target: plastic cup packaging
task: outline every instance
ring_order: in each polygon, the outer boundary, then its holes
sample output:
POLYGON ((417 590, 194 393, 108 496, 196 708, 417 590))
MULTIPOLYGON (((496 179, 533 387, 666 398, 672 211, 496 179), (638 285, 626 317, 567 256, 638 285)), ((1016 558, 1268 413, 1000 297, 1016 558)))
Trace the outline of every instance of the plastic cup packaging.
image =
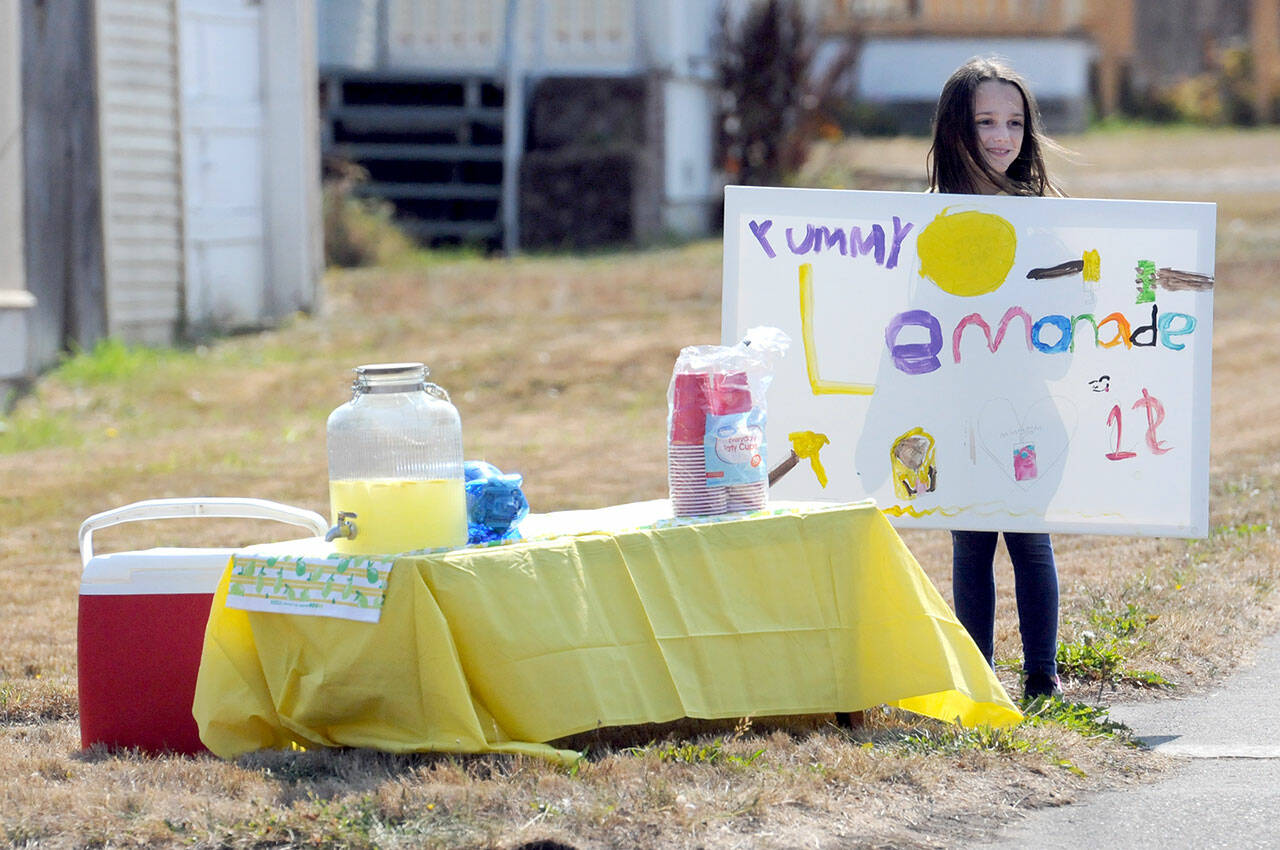
POLYGON ((676 445, 701 446, 705 433, 706 416, 711 410, 711 394, 712 376, 708 373, 682 373, 674 375, 673 386, 670 443, 676 445))
POLYGON ((752 409, 752 400, 747 374, 743 372, 718 373, 714 377, 710 401, 711 412, 715 415, 724 415, 746 413, 752 409))
POLYGON ((760 327, 748 330, 742 341, 734 346, 687 346, 680 351, 671 374, 668 417, 668 477, 672 507, 677 516, 760 510, 767 506, 768 487, 763 436, 765 417, 764 389, 773 375, 777 359, 784 354, 792 340, 777 328, 760 327))
POLYGON ((732 485, 726 488, 726 511, 760 510, 766 507, 768 495, 768 483, 765 481, 746 485, 732 485))
POLYGON ((696 372, 674 374, 673 380, 671 423, 668 447, 668 478, 673 511, 676 516, 693 516, 762 509, 767 504, 767 481, 745 485, 708 486, 704 442, 707 417, 747 413, 753 408, 747 372, 737 371, 724 373, 696 372))
POLYGON ((677 516, 698 516, 725 513, 727 504, 726 487, 707 487, 705 456, 702 444, 700 439, 697 445, 669 444, 668 471, 669 489, 673 512, 677 516))
POLYGON ((722 498, 718 500, 714 499, 706 500, 687 500, 676 496, 672 498, 673 513, 677 516, 699 516, 726 513, 726 500, 722 498))

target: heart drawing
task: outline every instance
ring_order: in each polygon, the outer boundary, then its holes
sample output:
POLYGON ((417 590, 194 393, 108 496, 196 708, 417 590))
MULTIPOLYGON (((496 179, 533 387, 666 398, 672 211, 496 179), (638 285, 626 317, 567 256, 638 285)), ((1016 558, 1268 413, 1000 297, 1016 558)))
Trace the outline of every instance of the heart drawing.
POLYGON ((1078 425, 1078 416, 1072 400, 1045 396, 1033 402, 1020 412, 1008 398, 991 399, 983 406, 978 419, 978 434, 983 450, 1010 480, 1025 490, 1042 480, 1061 462, 1078 425))

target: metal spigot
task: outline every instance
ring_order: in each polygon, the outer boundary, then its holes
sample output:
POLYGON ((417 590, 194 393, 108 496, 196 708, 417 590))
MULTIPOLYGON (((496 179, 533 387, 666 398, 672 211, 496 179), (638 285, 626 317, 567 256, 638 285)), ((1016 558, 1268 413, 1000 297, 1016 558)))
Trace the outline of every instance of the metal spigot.
POLYGON ((337 538, 354 539, 357 535, 358 531, 356 523, 349 520, 357 519, 357 514, 353 512, 339 511, 337 515, 337 524, 328 530, 324 538, 326 542, 331 542, 337 538))

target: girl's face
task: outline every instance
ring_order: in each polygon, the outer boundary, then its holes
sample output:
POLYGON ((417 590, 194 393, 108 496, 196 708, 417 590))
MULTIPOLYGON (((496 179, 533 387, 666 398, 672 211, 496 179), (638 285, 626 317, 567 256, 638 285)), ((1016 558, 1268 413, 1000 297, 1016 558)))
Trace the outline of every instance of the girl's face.
POLYGON ((1013 84, 996 80, 987 80, 978 84, 974 94, 973 108, 977 141, 987 163, 997 173, 1004 174, 1017 157, 1021 149, 1025 123, 1024 106, 1020 90, 1013 84))

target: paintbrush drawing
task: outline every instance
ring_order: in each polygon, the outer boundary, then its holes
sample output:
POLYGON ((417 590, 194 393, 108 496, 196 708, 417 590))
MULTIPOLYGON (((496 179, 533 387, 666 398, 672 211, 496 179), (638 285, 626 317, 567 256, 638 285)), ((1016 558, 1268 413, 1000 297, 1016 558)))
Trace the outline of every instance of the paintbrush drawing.
POLYGON ((1033 280, 1040 280, 1071 276, 1081 272, 1086 282, 1098 282, 1100 278, 1100 256, 1098 251, 1094 250, 1085 251, 1081 259, 1077 260, 1071 260, 1049 267, 1034 268, 1027 273, 1026 278, 1033 280))
POLYGON ((1212 289, 1214 282, 1213 276, 1169 268, 1160 268, 1156 270, 1155 285, 1170 291, 1203 291, 1212 289))
POLYGON ((1072 260, 1051 267, 1031 269, 1027 274, 1027 279, 1038 280, 1065 277, 1079 273, 1083 270, 1084 264, 1082 260, 1072 260))
POLYGON ((1136 268, 1135 282, 1138 289, 1136 303, 1152 303, 1155 299, 1155 288, 1159 287, 1169 291, 1207 291, 1212 289, 1214 284, 1214 276, 1165 267, 1157 268, 1153 262, 1148 260, 1140 260, 1136 268))

